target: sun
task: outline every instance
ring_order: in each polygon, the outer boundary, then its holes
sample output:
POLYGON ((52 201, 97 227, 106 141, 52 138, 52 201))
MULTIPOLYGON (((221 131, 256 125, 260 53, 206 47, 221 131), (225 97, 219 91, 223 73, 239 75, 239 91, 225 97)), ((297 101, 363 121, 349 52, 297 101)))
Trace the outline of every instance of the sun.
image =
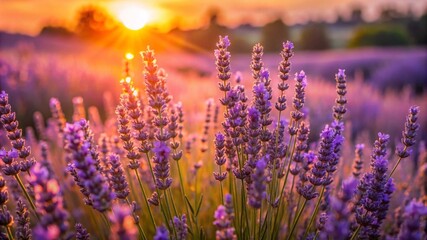
POLYGON ((151 16, 150 17, 150 12, 142 6, 135 3, 128 3, 130 4, 123 5, 119 11, 118 16, 119 20, 123 23, 124 26, 131 30, 138 30, 144 27, 150 20, 151 16))

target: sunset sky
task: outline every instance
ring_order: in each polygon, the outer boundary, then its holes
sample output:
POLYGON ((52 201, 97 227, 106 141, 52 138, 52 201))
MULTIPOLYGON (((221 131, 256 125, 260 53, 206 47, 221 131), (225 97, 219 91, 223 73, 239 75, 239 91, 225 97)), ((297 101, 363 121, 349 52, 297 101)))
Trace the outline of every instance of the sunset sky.
MULTIPOLYGON (((334 20, 337 12, 344 15, 348 14, 353 6, 361 6, 367 10, 364 14, 367 20, 375 18, 376 9, 387 4, 395 4, 401 8, 407 10, 408 3, 416 14, 421 14, 427 8, 427 0, 378 0, 374 1, 370 0, 320 0, 229 0, 225 1, 209 0, 143 0, 139 1, 133 1, 144 6, 150 14, 150 24, 156 24, 166 29, 178 26, 185 28, 195 28, 207 23, 204 17, 210 9, 218 9, 221 14, 219 22, 231 27, 244 23, 250 23, 256 25, 261 25, 276 18, 280 17, 289 23, 303 22, 309 18, 334 20), (219 4, 224 2, 228 4, 219 4)), ((83 6, 90 4, 102 6, 114 16, 118 18, 119 10, 132 1, 104 0, 93 1, 77 0, 68 1, 48 0, 0 0, 0 31, 5 31, 37 35, 42 27, 46 25, 63 25, 73 29, 77 11, 83 6)))

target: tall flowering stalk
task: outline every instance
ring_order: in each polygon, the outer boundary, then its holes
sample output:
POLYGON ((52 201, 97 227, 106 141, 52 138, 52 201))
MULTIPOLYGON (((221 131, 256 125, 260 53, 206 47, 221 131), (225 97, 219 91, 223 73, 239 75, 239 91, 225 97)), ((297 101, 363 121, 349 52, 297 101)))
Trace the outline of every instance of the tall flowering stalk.
POLYGON ((333 117, 338 121, 342 121, 343 117, 347 110, 346 107, 347 100, 345 96, 347 92, 346 87, 346 80, 345 69, 339 69, 337 74, 335 76, 337 92, 338 96, 336 100, 335 99, 336 104, 333 108, 333 117))
MULTIPOLYGON (((144 129, 146 124, 143 120, 143 112, 142 103, 138 96, 138 91, 133 86, 132 78, 130 77, 127 68, 125 78, 121 80, 122 89, 122 93, 120 97, 120 104, 117 106, 116 111, 119 125, 118 130, 121 139, 124 143, 123 147, 127 152, 127 157, 129 160, 128 168, 132 170, 138 180, 139 186, 142 192, 145 205, 149 213, 151 222, 155 230, 156 224, 150 207, 148 202, 148 198, 145 190, 138 170, 141 166, 140 158, 142 154, 146 154, 151 170, 151 164, 149 161, 148 153, 152 147, 148 140, 148 135, 144 129), (138 149, 136 145, 136 141, 140 143, 138 149)), ((129 190, 123 185, 118 197, 126 200, 130 207, 131 204, 127 197, 127 193, 129 190)), ((113 171, 115 166, 117 171, 120 169, 119 166, 120 161, 115 160, 118 157, 110 157, 113 171)), ((139 219, 137 215, 133 213, 134 218, 139 230, 140 235, 145 235, 139 223, 139 219)), ((120 182, 113 185, 114 186, 119 186, 120 182)))
POLYGON ((227 194, 226 197, 226 206, 222 205, 218 206, 217 210, 215 211, 214 218, 215 219, 213 223, 217 229, 216 232, 216 239, 221 240, 233 240, 237 239, 237 237, 235 233, 235 228, 234 228, 232 223, 234 218, 233 211, 233 207, 231 204, 231 195, 227 194))
POLYGON ((18 183, 25 196, 27 200, 30 204, 34 212, 39 219, 39 217, 36 211, 34 203, 23 183, 19 175, 20 171, 30 173, 30 169, 35 163, 35 159, 27 159, 31 152, 30 146, 25 146, 25 140, 22 136, 22 130, 18 128, 20 123, 16 119, 16 113, 12 111, 12 107, 9 103, 8 94, 3 91, 0 94, 0 122, 7 133, 7 136, 12 146, 11 150, 7 151, 3 149, 0 150, 0 157, 4 164, 6 165, 2 167, 3 173, 8 176, 13 176, 18 183), (23 161, 17 162, 18 157, 23 161))
POLYGON ((230 47, 230 42, 228 36, 222 37, 221 35, 216 45, 217 48, 215 49, 214 53, 216 60, 215 64, 216 62, 217 75, 218 77, 222 82, 219 83, 219 89, 224 92, 224 96, 226 96, 227 92, 231 90, 231 84, 227 81, 229 80, 231 76, 230 69, 230 61, 231 55, 229 51, 228 50, 229 45, 230 47))
POLYGON ((37 164, 32 170, 32 175, 30 178, 30 182, 33 187, 38 211, 41 216, 41 220, 33 233, 35 239, 44 239, 45 235, 53 239, 63 237, 64 237, 69 229, 68 218, 68 214, 63 205, 64 205, 58 181, 51 176, 46 168, 39 164, 37 164))
POLYGON ((65 134, 66 148, 70 153, 72 161, 70 165, 70 171, 75 171, 75 179, 79 185, 84 188, 82 190, 88 194, 88 198, 86 202, 90 204, 95 209, 101 212, 104 212, 110 208, 112 203, 113 195, 109 188, 106 178, 97 170, 95 161, 90 152, 90 144, 84 135, 84 130, 82 126, 86 124, 86 120, 82 120, 73 124, 67 124, 64 132, 65 134))
POLYGON ((255 81, 255 85, 256 84, 260 82, 260 72, 264 65, 262 58, 264 52, 263 51, 264 49, 262 45, 258 43, 254 45, 252 52, 252 59, 250 65, 250 67, 252 71, 252 76, 255 81))
POLYGON ((142 59, 144 64, 144 75, 147 97, 148 95, 148 101, 149 111, 153 114, 152 125, 156 127, 155 137, 152 150, 154 154, 152 160, 155 164, 154 167, 150 167, 155 180, 157 190, 163 190, 166 204, 166 208, 161 207, 168 225, 169 229, 173 228, 175 233, 174 225, 170 224, 172 221, 172 210, 168 200, 170 197, 176 216, 176 211, 172 193, 169 189, 172 183, 172 179, 170 176, 170 169, 171 147, 169 143, 172 136, 168 129, 170 122, 168 115, 168 105, 172 98, 169 94, 166 85, 166 80, 167 76, 165 71, 159 68, 154 53, 155 52, 148 48, 146 51, 141 52, 142 59))
MULTIPOLYGON (((13 237, 11 227, 13 223, 13 217, 10 213, 6 205, 9 199, 9 196, 6 185, 6 181, 0 176, 0 226, 2 226, 5 228, 8 235, 9 239, 13 239, 13 237)), ((4 235, 0 235, 0 236, 6 239, 8 238, 4 235)))
POLYGON ((391 171, 389 175, 390 179, 397 167, 400 163, 402 159, 409 157, 411 153, 411 149, 410 148, 414 145, 416 141, 415 139, 417 132, 419 128, 419 123, 417 123, 419 111, 419 107, 415 106, 411 106, 409 110, 409 114, 406 119, 404 131, 402 133, 402 137, 401 141, 403 145, 403 148, 399 148, 397 151, 397 156, 399 157, 396 163, 391 171))
MULTIPOLYGON (((422 218, 426 218, 424 217, 427 216, 427 206, 421 202, 413 200, 408 203, 404 210, 404 216, 405 218, 400 229, 397 239, 402 240, 420 240, 426 237, 425 232, 423 234, 420 228, 422 227, 422 218)), ((425 219, 424 222, 425 224, 425 219)))
POLYGON ((30 224, 30 218, 28 210, 24 202, 20 199, 19 198, 16 204, 16 219, 17 225, 15 233, 15 237, 20 240, 30 240, 32 237, 32 232, 30 224))
POLYGON ((353 171, 352 173, 355 178, 359 178, 361 174, 361 170, 363 166, 363 154, 364 144, 357 144, 355 148, 355 157, 353 161, 353 171))
POLYGON ((353 233, 351 239, 355 239, 356 237, 363 238, 379 238, 379 229, 387 211, 390 200, 390 196, 394 191, 394 185, 391 179, 387 177, 388 161, 386 158, 386 147, 389 140, 389 136, 385 134, 379 133, 378 138, 375 142, 373 152, 371 156, 371 171, 363 176, 358 186, 358 191, 357 193, 358 197, 355 205, 357 228, 353 233))

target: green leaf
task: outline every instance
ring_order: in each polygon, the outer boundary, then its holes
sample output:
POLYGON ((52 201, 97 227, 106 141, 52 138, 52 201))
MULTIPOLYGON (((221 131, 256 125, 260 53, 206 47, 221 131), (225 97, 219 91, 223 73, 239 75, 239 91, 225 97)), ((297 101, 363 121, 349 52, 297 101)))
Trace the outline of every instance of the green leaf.
POLYGON ((201 204, 203 200, 203 194, 201 194, 199 202, 197 208, 195 215, 197 217, 199 213, 201 206, 201 204))
POLYGON ((193 216, 194 214, 194 210, 187 196, 185 196, 185 199, 188 206, 189 206, 193 216))

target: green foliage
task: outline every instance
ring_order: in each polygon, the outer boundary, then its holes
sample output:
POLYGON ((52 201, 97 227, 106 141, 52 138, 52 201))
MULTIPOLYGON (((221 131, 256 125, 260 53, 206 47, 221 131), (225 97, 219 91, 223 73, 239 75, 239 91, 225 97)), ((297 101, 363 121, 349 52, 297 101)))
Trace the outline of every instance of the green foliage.
POLYGON ((307 24, 302 31, 300 39, 299 45, 302 49, 311 50, 321 50, 328 49, 330 46, 330 42, 329 42, 327 30, 325 24, 319 23, 310 23, 312 24, 307 24))
POLYGON ((402 26, 398 25, 367 25, 359 28, 355 31, 353 35, 349 41, 349 47, 375 46, 385 47, 392 46, 405 46, 409 45, 411 41, 408 33, 402 26))

